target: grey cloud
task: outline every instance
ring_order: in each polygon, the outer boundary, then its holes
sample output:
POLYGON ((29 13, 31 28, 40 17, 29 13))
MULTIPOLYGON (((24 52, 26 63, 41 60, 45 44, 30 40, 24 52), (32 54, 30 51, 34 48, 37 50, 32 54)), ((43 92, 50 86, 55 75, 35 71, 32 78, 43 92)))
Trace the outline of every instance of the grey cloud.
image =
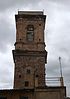
POLYGON ((13 44, 15 40, 15 30, 12 28, 14 28, 13 25, 12 25, 7 21, 10 20, 6 18, 8 17, 3 17, 5 18, 1 18, 0 23, 0 52, 5 52, 7 49, 7 45, 9 44, 13 44), (7 20, 6 21, 6 19, 7 19, 7 20))
POLYGON ((58 4, 56 3, 67 5, 65 6, 69 5, 70 1, 70 0, 65 1, 67 0, 46 0, 48 1, 44 0, 34 0, 36 1, 32 0, 20 0, 22 1, 18 0, 13 1, 15 0, 5 0, 7 1, 2 0, 1 2, 0 0, 0 11, 6 10, 13 7, 18 9, 21 8, 22 5, 22 8, 29 6, 28 5, 32 6, 30 7, 34 9, 35 7, 35 9, 39 8, 40 10, 39 5, 41 2, 42 4, 43 9, 44 8, 43 3, 45 5, 46 3, 46 10, 49 2, 52 6, 53 2, 55 5, 55 2, 57 6, 58 4), (34 7, 33 8, 33 6, 34 6, 34 7), (38 7, 37 8, 37 6, 38 6, 38 7))
POLYGON ((70 0, 50 0, 48 1, 53 2, 57 4, 58 6, 58 3, 62 4, 66 4, 64 5, 68 4, 66 5, 70 4, 70 0))
MULTIPOLYGON (((38 4, 40 0, 34 0, 36 1, 32 0, 20 0, 22 1, 18 0, 13 1, 15 0, 5 0, 7 1, 2 0, 1 2, 0 0, 0 9, 1 11, 5 10, 9 8, 15 7, 16 9, 17 6, 21 8, 22 5, 23 7, 23 8, 31 4, 32 5, 38 4)), ((18 7, 17 9, 19 9, 18 7)))
MULTIPOLYGON (((13 66, 14 66, 12 56, 11 58, 11 54, 8 54, 8 51, 7 54, 2 53, 4 54, 0 54, 0 58, 1 62, 0 63, 0 73, 1 77, 0 78, 0 89, 5 88, 12 88, 13 86, 13 76, 14 78, 13 74, 14 76, 13 71, 14 73, 13 66), (1 55, 2 55, 2 56, 1 57, 1 55)), ((10 51, 11 53, 11 50, 10 51)))

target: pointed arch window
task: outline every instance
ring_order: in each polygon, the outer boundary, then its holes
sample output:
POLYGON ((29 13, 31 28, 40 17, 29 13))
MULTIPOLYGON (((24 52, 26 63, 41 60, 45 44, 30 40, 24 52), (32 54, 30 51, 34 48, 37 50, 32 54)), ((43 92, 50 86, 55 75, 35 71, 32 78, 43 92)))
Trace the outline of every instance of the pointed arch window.
POLYGON ((27 28, 27 41, 33 41, 34 39, 34 26, 32 25, 28 25, 27 28))

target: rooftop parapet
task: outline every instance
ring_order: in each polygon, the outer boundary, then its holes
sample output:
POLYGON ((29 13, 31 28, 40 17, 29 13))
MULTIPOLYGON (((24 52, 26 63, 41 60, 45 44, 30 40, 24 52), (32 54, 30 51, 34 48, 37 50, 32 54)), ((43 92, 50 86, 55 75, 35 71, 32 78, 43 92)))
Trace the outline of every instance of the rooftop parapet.
POLYGON ((43 15, 43 11, 18 11, 18 14, 30 15, 43 15))

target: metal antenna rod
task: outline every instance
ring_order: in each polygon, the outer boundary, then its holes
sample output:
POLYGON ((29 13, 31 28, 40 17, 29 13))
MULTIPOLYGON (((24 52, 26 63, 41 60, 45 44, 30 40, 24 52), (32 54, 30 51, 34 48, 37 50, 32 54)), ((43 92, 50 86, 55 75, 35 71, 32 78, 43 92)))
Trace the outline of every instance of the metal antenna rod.
POLYGON ((61 86, 64 86, 64 84, 62 72, 61 60, 61 57, 59 57, 60 69, 60 73, 61 75, 60 80, 61 86))
POLYGON ((61 61, 61 57, 59 57, 60 69, 60 73, 62 78, 62 70, 61 61))

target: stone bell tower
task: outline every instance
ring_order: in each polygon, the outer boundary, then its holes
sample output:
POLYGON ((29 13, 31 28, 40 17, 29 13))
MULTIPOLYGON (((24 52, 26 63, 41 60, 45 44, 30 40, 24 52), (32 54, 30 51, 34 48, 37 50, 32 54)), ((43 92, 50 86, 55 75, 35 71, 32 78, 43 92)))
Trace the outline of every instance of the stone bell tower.
POLYGON ((27 88, 31 89, 37 87, 41 87, 39 86, 44 87, 45 85, 45 65, 47 58, 47 53, 45 49, 44 37, 44 33, 45 25, 46 15, 44 15, 42 11, 18 11, 18 13, 19 14, 15 15, 16 25, 16 35, 15 50, 13 50, 13 54, 15 66, 14 77, 14 88, 25 88, 23 89, 27 88))
POLYGON ((1 88, 0 93, 0 99, 67 99, 66 94, 66 87, 62 85, 62 79, 60 79, 61 81, 61 86, 48 86, 48 83, 46 87, 45 78, 45 63, 47 63, 47 51, 45 50, 44 33, 45 25, 46 15, 41 11, 18 11, 18 13, 19 14, 15 15, 16 25, 16 35, 15 50, 13 50, 13 57, 15 66, 14 71, 14 88, 12 89, 8 89, 2 90, 1 88))

